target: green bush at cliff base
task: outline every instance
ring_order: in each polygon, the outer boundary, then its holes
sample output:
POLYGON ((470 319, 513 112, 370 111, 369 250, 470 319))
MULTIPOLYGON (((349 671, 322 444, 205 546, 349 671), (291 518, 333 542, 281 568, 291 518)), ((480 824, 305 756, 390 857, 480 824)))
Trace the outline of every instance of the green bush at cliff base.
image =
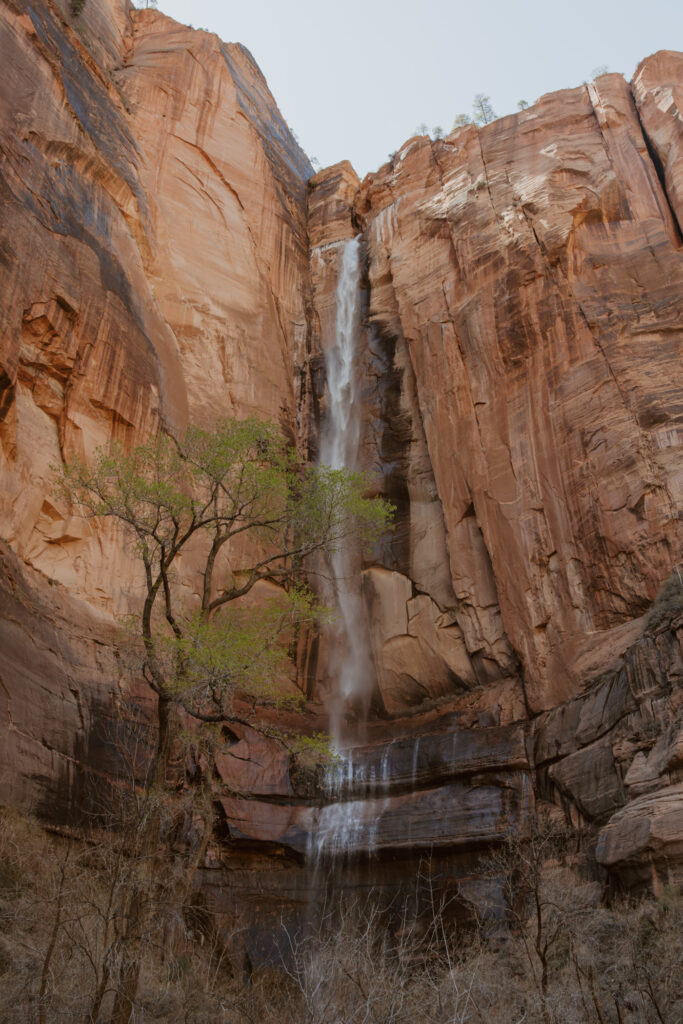
POLYGON ((301 466, 272 423, 253 419, 221 421, 212 431, 193 426, 179 440, 162 434, 127 452, 119 443, 98 451, 90 465, 76 459, 61 469, 60 494, 86 517, 118 519, 131 537, 145 576, 144 605, 138 622, 145 678, 163 703, 179 705, 200 722, 230 717, 233 697, 238 691, 256 698, 273 695, 273 683, 283 663, 282 654, 296 630, 323 614, 306 584, 311 562, 355 540, 367 551, 390 525, 393 509, 387 502, 367 496, 372 482, 362 473, 322 466, 301 466), (190 544, 199 568, 199 607, 187 609, 184 589, 178 580, 177 565, 190 544), (243 602, 258 584, 274 584, 279 597, 245 610, 243 602), (251 560, 236 561, 244 540, 251 542, 251 560))

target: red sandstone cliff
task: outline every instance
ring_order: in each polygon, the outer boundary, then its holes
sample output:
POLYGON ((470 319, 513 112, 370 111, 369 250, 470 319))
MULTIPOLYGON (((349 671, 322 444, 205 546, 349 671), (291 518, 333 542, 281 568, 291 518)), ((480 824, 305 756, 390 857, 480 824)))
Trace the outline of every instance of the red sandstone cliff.
MULTIPOLYGON (((255 413, 278 420, 290 437, 295 435, 294 367, 304 361, 307 262, 306 183, 311 167, 288 131, 257 67, 244 48, 182 27, 156 11, 135 11, 126 0, 86 5, 80 18, 71 17, 68 3, 4 4, 0 23, 2 158, 0 353, 0 537, 9 545, 3 578, 7 606, 0 678, 3 682, 6 739, 0 746, 1 783, 35 801, 57 802, 56 779, 74 772, 90 725, 88 710, 118 685, 111 644, 116 616, 136 607, 135 562, 120 534, 106 524, 94 529, 54 498, 52 465, 116 437, 127 442, 141 439, 162 425, 171 430, 226 415, 255 413), (11 609, 24 603, 28 620, 11 609), (70 607, 65 619, 60 618, 62 600, 70 607)), ((192 565, 185 566, 188 593, 193 589, 192 565)))
POLYGON ((370 244, 371 322, 406 339, 417 384, 418 401, 446 523, 451 571, 458 602, 472 612, 463 623, 469 642, 497 659, 494 643, 504 633, 524 664, 530 710, 537 712, 573 695, 579 685, 576 642, 640 615, 680 554, 680 338, 683 286, 680 231, 650 155, 630 89, 620 76, 607 75, 591 85, 542 98, 533 108, 483 128, 463 128, 442 142, 414 139, 399 151, 392 165, 368 177, 356 201, 370 244))
MULTIPOLYGON (((630 87, 617 75, 541 99, 534 107, 480 129, 465 127, 441 141, 410 139, 387 165, 360 183, 348 163, 312 174, 247 51, 118 0, 87 4, 76 20, 64 0, 24 5, 4 0, 1 19, 0 158, 0 538, 0 787, 4 797, 60 816, 76 798, 80 764, 106 769, 96 737, 119 686, 114 616, 135 607, 135 567, 119 534, 104 526, 94 531, 52 496, 50 465, 115 437, 131 442, 159 428, 253 412, 275 418, 304 451, 313 451, 325 401, 321 354, 332 341, 340 243, 363 230, 367 249, 363 460, 399 509, 392 545, 363 572, 379 691, 388 718, 371 723, 352 794, 363 806, 357 846, 381 851, 380 884, 398 886, 402 869, 391 851, 441 848, 449 877, 473 880, 471 848, 526 824, 536 800, 556 804, 575 820, 602 828, 597 857, 632 885, 671 876, 682 864, 681 650, 670 615, 649 628, 643 615, 681 555, 681 344, 683 305, 683 56, 664 52, 643 61, 630 87), (392 767, 381 794, 367 786, 389 763, 392 767)), ((250 921, 267 914, 274 898, 295 903, 310 881, 299 860, 328 812, 297 790, 281 750, 248 736, 218 761, 230 789, 222 805, 231 846, 215 850, 204 877, 219 906, 233 905, 219 864, 230 863, 230 884, 251 894, 250 921)), ((186 562, 183 581, 192 592, 192 564, 186 562)))

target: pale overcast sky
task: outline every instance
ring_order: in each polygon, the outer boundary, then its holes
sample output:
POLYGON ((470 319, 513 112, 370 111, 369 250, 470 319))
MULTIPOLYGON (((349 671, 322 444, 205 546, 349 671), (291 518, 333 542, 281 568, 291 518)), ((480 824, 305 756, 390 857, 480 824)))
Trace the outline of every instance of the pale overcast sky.
POLYGON ((379 167, 422 122, 449 131, 456 113, 470 111, 474 93, 488 93, 499 116, 514 111, 519 98, 532 102, 545 92, 578 85, 602 65, 631 77, 639 60, 659 49, 683 49, 683 0, 511 0, 347 0, 343 2, 288 0, 159 0, 159 8, 176 20, 214 31, 227 41, 244 43, 255 57, 286 120, 307 153, 325 166, 348 158, 361 176, 379 167))

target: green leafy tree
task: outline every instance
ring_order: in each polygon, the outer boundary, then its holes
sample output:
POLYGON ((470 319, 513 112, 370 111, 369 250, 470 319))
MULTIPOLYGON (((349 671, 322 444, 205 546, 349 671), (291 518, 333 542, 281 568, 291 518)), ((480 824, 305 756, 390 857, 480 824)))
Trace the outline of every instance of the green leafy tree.
MULTIPOLYGON (((222 421, 213 432, 192 426, 179 441, 162 433, 128 452, 118 443, 97 452, 91 465, 77 459, 62 468, 60 490, 85 516, 118 520, 132 537, 144 573, 143 606, 137 621, 144 677, 157 696, 158 728, 155 758, 148 777, 152 792, 165 792, 173 742, 180 736, 178 707, 211 732, 211 723, 243 722, 236 706, 236 697, 256 702, 277 697, 278 680, 287 662, 287 643, 298 626, 313 621, 317 610, 305 577, 310 560, 358 537, 367 549, 389 525, 392 509, 386 501, 365 497, 369 482, 362 474, 323 467, 301 467, 272 424, 254 419, 222 421), (178 582, 180 558, 191 544, 193 564, 200 564, 200 594, 193 607, 186 607, 178 582), (277 598, 246 610, 244 600, 263 581, 278 584, 277 598), (253 556, 247 564, 233 564, 246 539, 253 556)), ((151 903, 145 887, 154 886, 154 866, 136 891, 127 894, 127 935, 122 944, 111 1024, 125 1024, 133 1011, 139 981, 139 950, 148 924, 143 908, 151 903)), ((163 844, 161 812, 146 818, 141 839, 142 858, 151 862, 163 844)), ((211 827, 210 810, 204 818, 204 847, 211 827)), ((211 775, 212 752, 205 775, 211 775)))
POLYGON ((443 130, 441 126, 437 125, 432 130, 432 135, 435 140, 439 140, 443 138, 444 134, 443 130))
POLYGON ((369 482, 359 473, 322 467, 300 467, 272 424, 250 419, 222 421, 214 431, 191 427, 179 442, 163 433, 126 453, 120 444, 98 451, 91 466, 77 459, 63 467, 60 489, 88 517, 117 519, 133 535, 144 572, 144 599, 139 621, 144 677, 158 697, 159 734, 155 780, 164 782, 171 734, 173 709, 180 706, 196 720, 210 723, 234 718, 234 697, 241 692, 257 698, 271 696, 284 651, 282 640, 290 629, 315 617, 315 603, 305 584, 306 569, 312 556, 330 552, 357 536, 368 547, 388 526, 392 508, 384 501, 364 497, 369 482), (184 608, 177 583, 178 561, 192 541, 194 560, 200 549, 200 597, 196 608, 184 608), (246 611, 239 603, 263 580, 279 584, 278 596, 261 609, 246 611), (246 537, 258 553, 248 565, 229 565, 225 552, 246 537))
POLYGON ((529 102, 524 99, 520 99, 517 103, 517 108, 521 111, 527 109, 529 106, 529 102))
POLYGON ((479 125, 485 125, 495 120, 497 116, 491 104, 490 97, 482 93, 475 95, 472 108, 475 123, 479 125))

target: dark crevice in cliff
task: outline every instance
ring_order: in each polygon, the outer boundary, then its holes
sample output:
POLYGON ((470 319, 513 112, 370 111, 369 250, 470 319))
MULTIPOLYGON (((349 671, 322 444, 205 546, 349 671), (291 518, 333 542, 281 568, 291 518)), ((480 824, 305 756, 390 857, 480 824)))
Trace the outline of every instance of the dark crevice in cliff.
MULTIPOLYGON (((410 449, 416 442, 424 449, 428 462, 424 484, 439 511, 439 519, 447 561, 449 557, 448 540, 442 501, 435 480, 428 438, 424 429, 420 397, 411 347, 402 333, 398 335, 375 315, 370 321, 371 339, 376 338, 383 351, 383 359, 391 371, 391 386, 386 389, 386 401, 383 407, 383 419, 386 425, 389 452, 395 451, 397 466, 395 477, 401 503, 388 494, 406 520, 402 528, 408 533, 403 543, 403 558, 396 563, 399 570, 411 578, 410 493, 410 449), (404 356, 404 366, 398 366, 399 348, 404 356), (406 409, 414 409, 418 416, 411 417, 406 409)), ((446 601, 430 591, 429 595, 442 610, 454 608, 457 603, 451 588, 446 601)), ((401 316, 389 258, 388 263, 391 291, 394 302, 394 319, 400 325, 401 316)), ((368 280, 368 305, 372 306, 370 285, 368 280)), ((358 223, 361 230, 367 230, 365 223, 358 223)))
POLYGON ((393 531, 383 541, 379 560, 383 566, 410 576, 411 557, 410 542, 410 500, 407 477, 408 473, 407 462, 411 436, 411 424, 401 407, 402 371, 395 363, 397 339, 380 329, 370 327, 366 360, 371 392, 363 397, 366 408, 371 400, 377 404, 377 412, 371 438, 367 442, 376 453, 373 462, 382 475, 382 494, 396 507, 393 531))
MULTIPOLYGON (((412 577, 411 482, 416 472, 411 452, 420 439, 427 450, 422 423, 410 415, 416 404, 416 389, 412 364, 408 347, 402 335, 398 336, 385 324, 369 318, 371 298, 367 247, 362 279, 362 298, 364 329, 367 345, 364 360, 364 373, 367 383, 363 397, 364 407, 369 411, 362 445, 369 450, 368 462, 381 473, 383 494, 396 508, 393 531, 383 542, 375 556, 382 566, 401 573, 410 579, 415 591, 415 582, 412 577)), ((424 488, 436 490, 431 464, 422 470, 424 488)), ((440 498, 435 499, 441 509, 440 498)))
POLYGON ((15 381, 12 380, 4 368, 0 367, 0 424, 4 421, 8 414, 14 401, 15 389, 15 381))
POLYGON ((313 298, 313 285, 311 269, 311 245, 308 218, 308 202, 306 202, 305 241, 307 256, 302 287, 304 315, 305 319, 304 348, 299 366, 295 370, 298 376, 294 389, 295 412, 299 450, 303 461, 313 464, 318 461, 321 420, 320 400, 324 389, 324 368, 322 355, 319 351, 320 325, 313 298))

